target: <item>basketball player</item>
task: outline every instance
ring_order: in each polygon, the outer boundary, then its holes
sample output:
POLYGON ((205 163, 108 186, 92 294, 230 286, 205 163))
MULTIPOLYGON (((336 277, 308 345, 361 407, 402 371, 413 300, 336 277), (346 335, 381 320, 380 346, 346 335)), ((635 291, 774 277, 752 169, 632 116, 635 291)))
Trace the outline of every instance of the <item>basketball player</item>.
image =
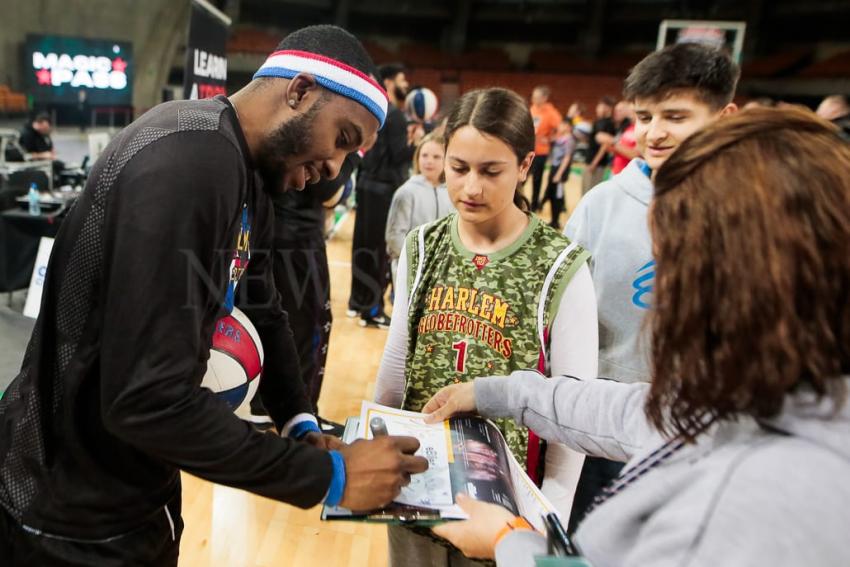
POLYGON ((422 135, 421 129, 409 131, 406 117, 402 109, 409 87, 404 68, 396 64, 387 64, 380 67, 378 76, 387 92, 390 103, 388 109, 386 123, 374 145, 365 155, 359 170, 355 196, 357 207, 352 246, 352 282, 347 314, 351 317, 359 317, 359 324, 365 327, 387 329, 391 319, 384 313, 384 297, 389 281, 389 260, 386 249, 385 233, 388 215, 394 193, 408 177, 411 161, 417 144, 422 135))
MULTIPOLYGON (((326 249, 325 230, 325 203, 335 197, 362 159, 358 152, 351 152, 346 157, 336 179, 324 179, 302 192, 290 191, 277 194, 273 198, 275 217, 275 250, 274 273, 276 286, 280 294, 283 308, 287 312, 298 355, 301 376, 314 414, 318 417, 320 426, 324 432, 342 432, 332 423, 318 416, 318 403, 324 376, 332 324, 332 315, 330 301, 330 279, 326 249)), ((254 402, 251 416, 255 423, 270 420, 254 402)))
POLYGON ((362 510, 390 502, 412 473, 424 471, 428 462, 410 455, 418 446, 416 439, 387 437, 327 451, 330 441, 320 435, 301 382, 292 337, 273 282, 269 253, 273 230, 270 193, 336 177, 346 155, 374 136, 386 117, 386 95, 368 76, 373 65, 359 41, 339 27, 317 26, 293 32, 265 62, 250 84, 230 98, 165 103, 151 110, 115 137, 95 166, 82 196, 67 217, 53 249, 40 313, 20 372, 0 403, 0 549, 3 565, 176 565, 182 524, 180 517, 180 468, 206 479, 307 508, 323 501, 362 510), (238 300, 256 327, 267 352, 260 396, 283 436, 260 433, 234 415, 222 400, 201 387, 215 321, 238 300))
MULTIPOLYGON (((534 156, 535 134, 531 115, 521 96, 505 89, 486 89, 464 94, 450 112, 446 128, 446 184, 457 213, 410 232, 399 260, 394 316, 378 376, 375 399, 384 404, 418 412, 442 386, 522 368, 537 368, 546 375, 566 374, 589 379, 596 376, 597 332, 595 299, 585 249, 572 243, 531 213, 519 191, 527 176, 534 156)), ((390 527, 390 557, 392 566, 439 565, 464 565, 467 560, 458 551, 438 545, 425 536, 403 528, 390 527)), ((546 451, 544 493, 568 509, 581 467, 581 456, 553 443, 546 451)), ((501 421, 500 426, 514 455, 536 476, 540 465, 539 442, 511 421, 501 421)))
MULTIPOLYGON (((739 73, 737 66, 726 54, 712 48, 695 44, 678 44, 649 55, 634 67, 625 81, 624 98, 633 104, 636 117, 635 136, 642 159, 635 159, 618 175, 594 188, 581 200, 566 226, 565 234, 591 251, 590 265, 599 308, 599 374, 603 377, 623 382, 650 381, 649 346, 641 334, 644 317, 652 303, 652 291, 655 272, 647 216, 653 193, 652 177, 657 170, 685 139, 719 117, 735 111, 736 107, 732 102, 739 73)), ((601 458, 587 457, 570 519, 570 532, 575 529, 598 492, 618 474, 623 465, 601 458)))

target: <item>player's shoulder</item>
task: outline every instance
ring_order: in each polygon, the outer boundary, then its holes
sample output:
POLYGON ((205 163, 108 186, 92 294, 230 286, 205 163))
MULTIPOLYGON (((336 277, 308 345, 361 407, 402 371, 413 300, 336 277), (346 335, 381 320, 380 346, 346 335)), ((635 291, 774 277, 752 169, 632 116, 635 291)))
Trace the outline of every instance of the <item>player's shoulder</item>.
POLYGON ((150 143, 166 136, 177 134, 206 134, 211 137, 222 136, 238 149, 240 145, 237 129, 239 123, 234 119, 228 120, 227 115, 234 112, 228 103, 218 99, 170 101, 160 104, 149 110, 125 129, 122 134, 128 143, 150 143))
POLYGON ((227 103, 216 99, 197 101, 172 101, 157 105, 121 132, 114 151, 119 170, 143 150, 152 146, 175 146, 171 148, 162 148, 161 160, 151 160, 150 166, 155 167, 157 163, 168 164, 179 162, 190 164, 199 162, 208 164, 211 170, 215 171, 217 166, 230 168, 237 162, 244 162, 246 158, 235 118, 228 119, 227 113, 232 111, 227 103), (175 148, 179 150, 175 156, 175 148))

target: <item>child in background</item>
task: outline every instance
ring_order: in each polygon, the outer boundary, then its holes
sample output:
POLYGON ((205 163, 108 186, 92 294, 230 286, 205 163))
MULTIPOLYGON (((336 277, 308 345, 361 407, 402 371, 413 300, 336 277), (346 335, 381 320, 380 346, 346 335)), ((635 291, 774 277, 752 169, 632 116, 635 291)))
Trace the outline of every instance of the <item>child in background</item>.
POLYGON ((414 174, 395 192, 388 215, 386 233, 387 251, 391 261, 393 280, 395 282, 398 259, 404 244, 405 238, 409 231, 416 227, 441 218, 455 211, 445 186, 444 163, 445 144, 442 137, 432 133, 424 137, 416 148, 413 159, 414 174))
POLYGON ((551 220, 549 224, 556 229, 560 229, 559 218, 565 207, 565 184, 569 176, 573 155, 576 148, 576 140, 573 135, 573 126, 569 119, 565 119, 559 125, 556 131, 556 137, 552 144, 550 154, 551 158, 550 167, 550 175, 544 200, 548 200, 551 205, 551 220))

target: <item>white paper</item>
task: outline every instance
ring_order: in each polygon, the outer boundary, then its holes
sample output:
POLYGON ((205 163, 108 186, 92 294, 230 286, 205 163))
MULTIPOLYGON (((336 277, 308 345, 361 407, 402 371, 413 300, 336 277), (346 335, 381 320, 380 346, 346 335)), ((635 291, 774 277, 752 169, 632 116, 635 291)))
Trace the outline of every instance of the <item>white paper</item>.
POLYGON ((364 401, 361 410, 358 438, 373 439, 374 435, 370 425, 376 419, 385 424, 388 435, 416 437, 419 441, 420 447, 416 454, 429 460, 429 468, 425 473, 412 475, 410 484, 402 489, 401 493, 394 502, 409 505, 437 509, 451 508, 454 504, 449 467, 450 455, 452 451, 450 433, 447 423, 441 424, 425 424, 422 414, 391 408, 364 401))

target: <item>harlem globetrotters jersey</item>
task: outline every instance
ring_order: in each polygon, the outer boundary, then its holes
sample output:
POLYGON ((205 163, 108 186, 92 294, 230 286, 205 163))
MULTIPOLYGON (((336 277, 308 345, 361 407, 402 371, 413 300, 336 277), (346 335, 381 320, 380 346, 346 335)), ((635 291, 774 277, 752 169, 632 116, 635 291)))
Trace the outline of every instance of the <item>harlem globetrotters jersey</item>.
MULTIPOLYGON (((533 368, 548 373, 548 330, 567 285, 577 270, 589 258, 589 253, 531 215, 528 227, 516 241, 503 250, 487 255, 478 255, 465 248, 459 238, 457 213, 411 231, 407 239, 409 306, 409 339, 403 409, 419 411, 440 388, 481 376, 506 375, 515 370, 533 368)), ((499 420, 499 425, 517 459, 526 463, 528 431, 509 420, 499 420)))

